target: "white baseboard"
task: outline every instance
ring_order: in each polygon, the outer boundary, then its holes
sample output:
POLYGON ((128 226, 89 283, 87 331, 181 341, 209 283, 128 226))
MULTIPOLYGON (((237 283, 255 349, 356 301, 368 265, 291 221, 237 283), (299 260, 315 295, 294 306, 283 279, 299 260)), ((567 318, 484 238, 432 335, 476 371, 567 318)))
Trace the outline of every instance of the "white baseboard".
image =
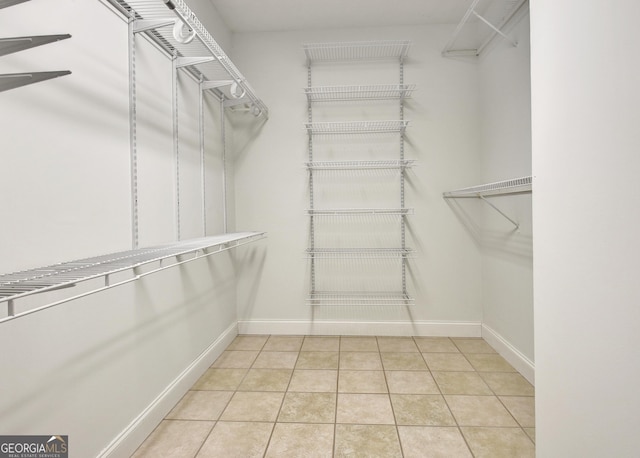
POLYGON ((512 345, 499 334, 491 328, 483 324, 482 327, 482 338, 490 345, 502 356, 532 384, 535 385, 535 364, 512 345))
POLYGON ((245 334, 305 335, 365 335, 388 336, 440 336, 463 337, 481 337, 481 322, 454 322, 420 321, 415 322, 401 321, 367 322, 327 321, 288 321, 266 320, 238 321, 238 334, 245 334))
POLYGON ((237 324, 234 322, 206 349, 132 422, 97 456, 101 458, 120 458, 130 457, 140 445, 180 400, 184 395, 223 352, 233 340, 238 333, 237 324))

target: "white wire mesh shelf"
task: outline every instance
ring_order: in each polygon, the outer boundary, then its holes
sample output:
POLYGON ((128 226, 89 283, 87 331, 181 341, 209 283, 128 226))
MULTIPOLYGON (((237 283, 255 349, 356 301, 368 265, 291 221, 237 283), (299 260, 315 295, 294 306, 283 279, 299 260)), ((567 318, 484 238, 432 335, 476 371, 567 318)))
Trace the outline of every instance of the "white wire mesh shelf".
POLYGON ((349 134, 365 134, 388 133, 399 133, 403 134, 406 128, 409 124, 409 120, 382 120, 378 121, 359 121, 337 122, 324 122, 304 123, 308 133, 314 135, 349 134))
POLYGON ((372 100, 403 100, 410 97, 415 89, 416 85, 361 85, 339 86, 321 86, 304 88, 304 90, 309 102, 357 101, 372 100))
POLYGON ((528 193, 532 191, 532 176, 524 176, 526 177, 517 178, 486 184, 469 187, 443 193, 443 197, 448 198, 484 197, 484 196, 528 193))
POLYGON ((414 214, 414 208, 351 208, 349 209, 308 209, 307 212, 310 216, 338 216, 361 215, 396 215, 401 216, 414 214))
POLYGON ((378 169, 402 169, 411 167, 417 162, 414 160, 390 160, 386 161, 320 161, 308 162, 305 164, 308 169, 313 170, 355 170, 378 169))
POLYGON ((196 77, 203 75, 205 82, 215 83, 211 89, 220 93, 224 94, 230 104, 245 104, 256 107, 263 116, 268 117, 268 109, 245 78, 183 0, 171 0, 166 2, 162 0, 107 0, 126 14, 135 19, 137 26, 137 31, 145 33, 170 54, 176 53, 179 58, 188 58, 184 61, 184 66, 194 73, 196 77), (174 25, 178 21, 182 21, 195 35, 195 39, 178 41, 174 33, 174 25), (233 81, 242 89, 237 92, 243 94, 237 98, 229 91, 233 81), (226 81, 230 84, 216 84, 226 81))
POLYGON ((307 299, 307 305, 313 305, 336 306, 359 306, 392 306, 415 305, 415 299, 407 294, 402 292, 351 292, 329 291, 317 291, 310 294, 307 299))
POLYGON ((314 248, 310 248, 306 250, 309 258, 317 259, 376 259, 380 258, 391 259, 400 259, 407 258, 415 252, 409 248, 314 248))
POLYGON ((369 60, 397 59, 401 59, 405 58, 411 45, 411 41, 403 40, 385 40, 381 41, 342 42, 324 43, 308 43, 303 45, 303 47, 308 63, 319 62, 352 61, 369 60))
POLYGON ((13 301, 27 296, 73 286, 81 282, 101 278, 105 278, 105 286, 75 297, 83 296, 138 279, 148 274, 236 247, 264 238, 267 234, 263 232, 241 232, 188 240, 146 248, 121 252, 73 261, 35 269, 0 275, 0 303, 8 302, 8 316, 0 320, 0 322, 19 317, 58 304, 51 304, 32 310, 17 314, 14 312, 13 301), (133 278, 117 283, 109 284, 109 276, 116 273, 133 270, 153 262, 160 262, 160 267, 143 274, 135 274, 133 278), (168 265, 162 265, 162 261, 175 257, 177 261, 168 265), (187 260, 179 259, 188 255, 194 255, 187 260))

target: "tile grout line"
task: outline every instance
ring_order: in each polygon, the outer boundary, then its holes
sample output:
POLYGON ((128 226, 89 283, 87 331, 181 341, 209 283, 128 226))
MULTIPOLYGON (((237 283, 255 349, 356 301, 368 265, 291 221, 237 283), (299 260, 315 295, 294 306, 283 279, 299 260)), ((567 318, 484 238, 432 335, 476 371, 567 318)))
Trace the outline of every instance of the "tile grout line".
MULTIPOLYGON (((465 444, 468 450, 472 457, 476 457, 470 445, 467 440, 467 439, 463 433, 459 423, 450 406, 440 386, 437 382, 434 376, 434 381, 446 406, 454 421, 457 429, 465 444)), ((431 369, 427 363, 425 358, 425 362, 433 378, 433 375, 431 369)), ((455 342, 454 342, 449 338, 448 339, 455 347, 455 342)))

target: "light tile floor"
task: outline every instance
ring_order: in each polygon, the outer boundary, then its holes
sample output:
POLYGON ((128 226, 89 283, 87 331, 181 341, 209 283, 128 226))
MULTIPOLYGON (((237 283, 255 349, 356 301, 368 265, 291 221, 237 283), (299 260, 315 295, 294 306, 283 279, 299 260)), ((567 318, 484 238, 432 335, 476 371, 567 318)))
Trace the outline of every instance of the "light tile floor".
POLYGON ((238 336, 139 448, 133 457, 199 457, 247 458, 252 457, 421 457, 461 457, 522 458, 535 456, 534 387, 482 339, 409 337, 355 337, 238 336))

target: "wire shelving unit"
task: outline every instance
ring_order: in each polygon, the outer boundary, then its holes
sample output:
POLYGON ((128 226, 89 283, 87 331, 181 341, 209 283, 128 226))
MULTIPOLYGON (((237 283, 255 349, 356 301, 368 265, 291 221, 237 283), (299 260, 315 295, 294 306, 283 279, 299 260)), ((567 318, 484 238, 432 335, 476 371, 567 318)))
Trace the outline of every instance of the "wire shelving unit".
POLYGON ((323 86, 309 87, 304 89, 306 95, 308 99, 309 103, 320 102, 351 101, 384 100, 403 100, 410 97, 415 89, 415 85, 408 85, 361 85, 339 86, 323 86))
POLYGON ((137 280, 147 275, 218 253, 264 238, 267 234, 263 232, 241 232, 188 240, 146 248, 125 251, 67 262, 44 267, 0 275, 0 303, 7 303, 7 316, 0 319, 0 323, 20 317, 82 297, 137 280), (22 312, 16 312, 14 301, 30 296, 76 286, 80 283, 102 278, 104 286, 98 286, 74 296, 71 295, 62 300, 22 312), (123 272, 133 272, 131 277, 113 283, 110 276, 123 272), (156 263, 156 267, 139 273, 138 268, 156 263))
POLYGON ((309 172, 310 205, 307 213, 310 219, 310 241, 306 253, 310 261, 310 289, 307 304, 315 306, 332 305, 344 306, 349 305, 412 305, 414 301, 407 292, 406 275, 406 262, 413 252, 406 244, 405 232, 406 216, 413 214, 413 209, 405 207, 405 170, 416 162, 404 158, 404 135, 410 121, 404 119, 404 101, 414 93, 415 85, 404 84, 404 60, 407 56, 411 42, 403 40, 380 41, 323 43, 303 44, 308 70, 307 86, 304 91, 307 99, 308 115, 305 125, 308 135, 308 160, 305 164, 309 172), (359 170, 374 171, 382 169, 399 171, 398 208, 369 208, 366 204, 361 208, 315 208, 315 188, 314 177, 320 172, 359 170), (317 291, 316 286, 316 263, 333 260, 360 263, 375 259, 394 260, 400 264, 399 278, 401 282, 400 291, 317 291), (360 219, 370 215, 377 217, 390 216, 399 220, 398 231, 400 246, 392 248, 387 247, 351 248, 320 248, 316 246, 316 219, 333 217, 351 224, 351 217, 360 219), (383 160, 314 161, 314 136, 363 135, 394 134, 399 138, 399 150, 396 158, 383 160), (319 63, 357 63, 369 60, 392 60, 399 65, 399 84, 316 86, 312 85, 312 65, 319 63), (362 103, 375 100, 397 102, 399 107, 399 118, 392 120, 368 120, 333 122, 313 122, 313 106, 319 103, 334 102, 362 103))

